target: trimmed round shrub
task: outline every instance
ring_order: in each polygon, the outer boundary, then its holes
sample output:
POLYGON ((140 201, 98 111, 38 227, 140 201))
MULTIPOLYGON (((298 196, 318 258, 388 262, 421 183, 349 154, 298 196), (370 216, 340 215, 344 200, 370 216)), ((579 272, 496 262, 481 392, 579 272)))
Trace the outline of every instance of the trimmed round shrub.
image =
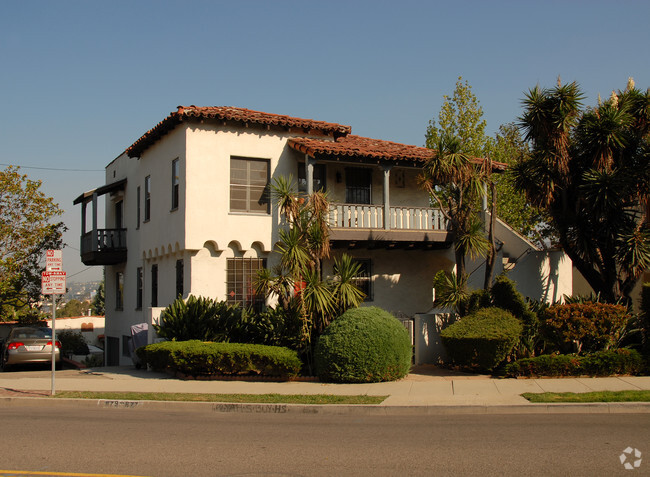
POLYGON ((492 307, 481 309, 465 317, 441 331, 441 338, 446 350, 454 363, 461 366, 490 371, 500 364, 510 353, 519 340, 523 327, 520 321, 509 312, 499 308, 492 307))
POLYGON ((328 326, 318 340, 315 351, 315 365, 317 374, 322 381, 353 383, 390 381, 399 379, 407 375, 411 367, 412 348, 409 334, 400 321, 386 311, 376 307, 362 307, 348 310, 328 326))

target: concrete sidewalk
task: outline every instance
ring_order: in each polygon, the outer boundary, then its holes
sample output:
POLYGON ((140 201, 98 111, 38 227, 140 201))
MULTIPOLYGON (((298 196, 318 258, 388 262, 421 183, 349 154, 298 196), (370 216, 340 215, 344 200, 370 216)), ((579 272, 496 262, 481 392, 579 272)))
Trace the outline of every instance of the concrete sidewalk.
MULTIPOLYGON (((558 405, 534 405, 519 395, 525 392, 583 392, 609 390, 650 390, 650 377, 563 378, 529 379, 496 379, 486 376, 450 372, 433 367, 417 367, 408 377, 396 382, 361 384, 337 384, 295 381, 285 382, 224 380, 202 381, 176 379, 166 374, 136 369, 132 367, 110 367, 81 370, 56 371, 54 388, 58 391, 122 391, 145 392, 235 394, 321 394, 344 395, 385 395, 389 397, 375 408, 415 408, 421 410, 427 408, 440 410, 441 407, 454 408, 476 408, 477 412, 490 408, 499 409, 507 407, 517 412, 523 412, 527 409, 558 407, 558 405)), ((48 396, 51 389, 51 371, 30 370, 0 373, 0 398, 6 400, 10 398, 48 396)), ((650 403, 596 405, 590 404, 581 406, 592 410, 599 407, 608 408, 597 412, 610 412, 613 407, 619 409, 632 408, 650 411, 650 403)), ((567 408, 577 410, 579 405, 562 405, 567 408)))

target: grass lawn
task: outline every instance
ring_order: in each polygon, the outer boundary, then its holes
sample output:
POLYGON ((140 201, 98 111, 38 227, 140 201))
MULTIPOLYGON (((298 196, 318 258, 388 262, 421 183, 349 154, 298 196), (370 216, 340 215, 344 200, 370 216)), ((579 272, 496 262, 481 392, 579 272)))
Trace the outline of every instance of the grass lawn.
POLYGON ((161 401, 215 402, 238 403, 301 404, 380 404, 389 396, 349 395, 328 395, 324 394, 312 395, 252 394, 217 394, 183 393, 147 393, 125 392, 92 392, 70 391, 60 391, 52 398, 95 399, 140 401, 138 400, 161 401))
POLYGON ((583 403, 606 402, 650 402, 650 391, 646 390, 629 390, 625 391, 605 391, 581 393, 525 393, 521 395, 531 402, 538 403, 583 403))

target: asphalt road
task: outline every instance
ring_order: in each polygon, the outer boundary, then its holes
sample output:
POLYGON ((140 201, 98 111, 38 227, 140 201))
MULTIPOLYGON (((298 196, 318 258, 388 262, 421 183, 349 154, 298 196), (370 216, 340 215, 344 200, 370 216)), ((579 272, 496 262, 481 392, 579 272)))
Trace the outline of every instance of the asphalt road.
POLYGON ((650 414, 610 414, 377 416, 224 413, 208 411, 167 411, 120 409, 11 407, 0 407, 0 415, 3 440, 0 470, 165 476, 254 476, 369 475, 376 476, 555 475, 580 476, 650 475, 650 414), (618 457, 628 447, 637 448, 644 454, 641 466, 631 471, 625 470, 618 457))

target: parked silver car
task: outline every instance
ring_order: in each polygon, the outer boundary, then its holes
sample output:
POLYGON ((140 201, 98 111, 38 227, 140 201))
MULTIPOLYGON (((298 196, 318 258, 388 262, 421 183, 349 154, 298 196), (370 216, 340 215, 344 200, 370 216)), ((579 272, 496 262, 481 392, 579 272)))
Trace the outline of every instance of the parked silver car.
MULTIPOLYGON (((19 364, 40 363, 46 363, 51 362, 52 356, 52 331, 50 328, 38 327, 16 327, 11 330, 6 340, 2 343, 2 347, 0 359, 0 364, 3 370, 7 370, 8 367, 19 364)), ((55 360, 57 364, 57 369, 60 365, 61 355, 60 351, 61 344, 57 339, 55 353, 55 360)))

